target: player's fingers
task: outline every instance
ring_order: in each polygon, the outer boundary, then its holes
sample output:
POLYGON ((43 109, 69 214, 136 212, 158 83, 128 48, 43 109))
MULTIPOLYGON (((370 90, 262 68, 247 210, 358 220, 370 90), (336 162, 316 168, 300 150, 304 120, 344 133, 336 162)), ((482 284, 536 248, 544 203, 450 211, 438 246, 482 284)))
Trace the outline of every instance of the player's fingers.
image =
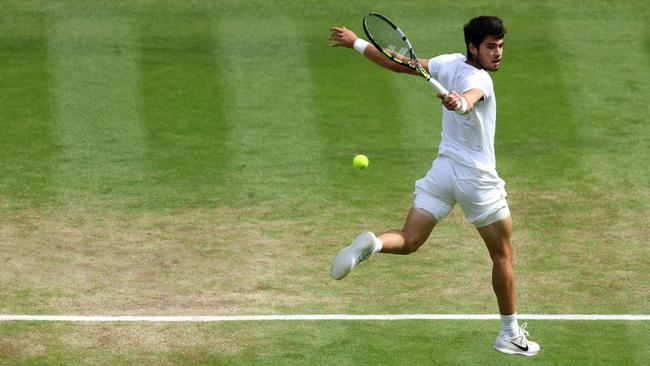
POLYGON ((451 104, 455 104, 456 102, 456 98, 452 95, 454 94, 451 93, 447 94, 446 99, 447 103, 451 104))
POLYGON ((342 37, 341 35, 336 33, 333 33, 329 35, 328 40, 339 42, 341 41, 342 37))

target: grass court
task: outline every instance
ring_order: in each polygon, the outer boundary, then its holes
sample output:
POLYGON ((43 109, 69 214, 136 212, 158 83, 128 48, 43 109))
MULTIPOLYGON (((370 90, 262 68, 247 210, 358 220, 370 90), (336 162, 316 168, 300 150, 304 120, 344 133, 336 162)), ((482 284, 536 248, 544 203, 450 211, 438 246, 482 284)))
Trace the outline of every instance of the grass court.
MULTIPOLYGON (((497 168, 505 182, 514 222, 513 238, 519 314, 650 314, 650 164, 649 84, 650 60, 650 8, 645 1, 455 1, 180 1, 160 0, 32 1, 2 0, 0 24, 0 314, 107 315, 426 314, 497 314, 490 281, 491 261, 477 232, 456 208, 418 252, 406 257, 378 255, 340 282, 328 277, 331 260, 338 250, 365 229, 379 232, 400 227, 411 204, 414 181, 425 174, 436 154, 440 136, 440 106, 433 90, 422 79, 388 73, 350 50, 328 47, 329 26, 344 25, 362 35, 361 18, 369 11, 382 12, 401 26, 421 58, 465 50, 461 26, 479 14, 500 15, 508 29, 502 68, 492 75, 498 100, 496 144, 497 168), (369 170, 353 170, 352 157, 361 152, 370 158, 369 170)), ((15 365, 88 364, 386 365, 463 364, 502 365, 643 365, 650 361, 649 321, 529 321, 530 337, 543 347, 536 358, 505 356, 491 349, 499 321, 411 320, 407 321, 309 321, 197 323, 122 323, 0 322, 0 363, 15 365)))

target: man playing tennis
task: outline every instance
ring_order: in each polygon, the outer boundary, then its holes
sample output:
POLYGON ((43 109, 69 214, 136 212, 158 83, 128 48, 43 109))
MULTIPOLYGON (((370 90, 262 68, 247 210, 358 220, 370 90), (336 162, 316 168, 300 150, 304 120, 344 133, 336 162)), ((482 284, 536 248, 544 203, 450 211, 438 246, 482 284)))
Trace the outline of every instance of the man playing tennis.
MULTIPOLYGON (((359 263, 366 260, 374 253, 410 254, 416 251, 428 238, 436 224, 450 213, 456 202, 462 207, 468 221, 475 226, 486 245, 492 261, 492 283, 501 316, 501 329, 494 343, 495 350, 509 354, 536 355, 540 348, 538 344, 527 339, 526 324, 518 326, 516 310, 515 283, 511 242, 512 220, 506 199, 505 182, 497 175, 494 147, 496 116, 496 101, 491 77, 488 73, 499 69, 503 53, 505 29, 499 17, 481 16, 473 19, 463 27, 467 54, 448 54, 429 59, 419 59, 420 63, 449 91, 448 95, 438 93, 444 107, 442 111, 442 138, 437 156, 426 176, 415 182, 414 203, 401 230, 391 230, 376 237, 372 232, 364 232, 338 253, 333 262, 331 272, 333 279, 342 279, 359 263)), ((332 27, 328 40, 335 41, 331 46, 353 48, 378 65, 395 72, 419 75, 416 71, 390 60, 374 47, 344 27, 332 27)))

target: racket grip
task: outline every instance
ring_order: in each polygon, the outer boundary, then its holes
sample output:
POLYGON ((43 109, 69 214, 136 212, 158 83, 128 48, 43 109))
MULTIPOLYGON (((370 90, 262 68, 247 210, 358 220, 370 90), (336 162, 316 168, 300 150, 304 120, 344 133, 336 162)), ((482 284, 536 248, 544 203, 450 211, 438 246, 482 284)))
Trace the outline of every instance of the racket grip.
POLYGON ((449 94, 449 91, 436 80, 432 77, 430 77, 426 80, 428 81, 441 93, 447 95, 449 94))

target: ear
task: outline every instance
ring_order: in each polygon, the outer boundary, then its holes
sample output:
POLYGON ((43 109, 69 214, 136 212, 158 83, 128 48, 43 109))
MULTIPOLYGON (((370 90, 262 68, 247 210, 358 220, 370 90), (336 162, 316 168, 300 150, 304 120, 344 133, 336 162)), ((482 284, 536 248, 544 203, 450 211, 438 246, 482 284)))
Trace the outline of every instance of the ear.
POLYGON ((468 49, 474 58, 478 56, 478 50, 476 46, 471 42, 469 42, 468 45, 468 49))

